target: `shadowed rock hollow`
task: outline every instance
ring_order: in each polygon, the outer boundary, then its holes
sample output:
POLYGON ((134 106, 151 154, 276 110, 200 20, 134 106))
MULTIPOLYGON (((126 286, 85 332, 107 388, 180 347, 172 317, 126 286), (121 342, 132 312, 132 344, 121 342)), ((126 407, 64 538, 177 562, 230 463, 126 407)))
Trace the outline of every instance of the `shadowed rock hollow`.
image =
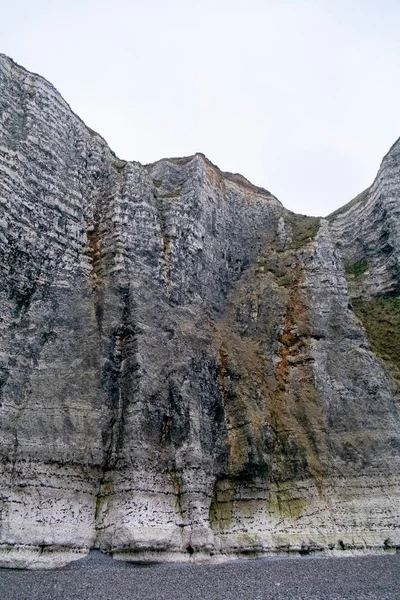
POLYGON ((57 566, 99 548, 117 558, 142 561, 205 560, 278 552, 391 550, 400 544, 399 472, 400 452, 399 386, 400 376, 400 141, 387 153, 373 186, 326 220, 292 214, 268 191, 254 186, 242 176, 222 172, 201 154, 147 165, 119 160, 99 135, 85 126, 49 82, 0 55, 0 412, 1 418, 0 563, 9 566, 57 566))

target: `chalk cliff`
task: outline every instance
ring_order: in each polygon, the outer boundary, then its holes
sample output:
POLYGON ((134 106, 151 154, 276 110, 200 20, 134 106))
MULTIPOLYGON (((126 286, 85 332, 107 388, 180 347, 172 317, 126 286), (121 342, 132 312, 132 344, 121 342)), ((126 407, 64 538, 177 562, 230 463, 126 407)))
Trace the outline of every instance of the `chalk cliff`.
POLYGON ((0 552, 1 566, 53 567, 81 557, 94 547, 126 560, 213 560, 278 552, 391 551, 400 545, 400 425, 399 402, 400 360, 400 141, 391 148, 372 187, 326 220, 289 213, 271 193, 253 185, 241 176, 222 172, 201 154, 144 165, 117 159, 102 137, 84 125, 51 84, 0 54, 0 552))

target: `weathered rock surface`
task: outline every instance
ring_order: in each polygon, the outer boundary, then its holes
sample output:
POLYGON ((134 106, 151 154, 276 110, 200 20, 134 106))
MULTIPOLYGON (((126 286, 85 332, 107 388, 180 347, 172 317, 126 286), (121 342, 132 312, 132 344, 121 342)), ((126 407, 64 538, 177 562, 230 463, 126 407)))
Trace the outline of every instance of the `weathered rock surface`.
MULTIPOLYGON (((282 551, 380 551, 400 546, 400 414, 395 354, 376 348, 353 309, 352 302, 391 301, 395 311, 399 287, 400 225, 400 142, 390 150, 371 189, 328 220, 298 216, 286 210, 274 196, 240 176, 221 172, 201 154, 182 159, 165 159, 149 166, 117 159, 100 136, 86 127, 49 83, 0 54, 0 293, 1 495, 0 564, 11 566, 56 566, 83 555, 93 546, 126 560, 205 560, 282 551)), ((392 340, 399 333, 394 320, 392 340)))

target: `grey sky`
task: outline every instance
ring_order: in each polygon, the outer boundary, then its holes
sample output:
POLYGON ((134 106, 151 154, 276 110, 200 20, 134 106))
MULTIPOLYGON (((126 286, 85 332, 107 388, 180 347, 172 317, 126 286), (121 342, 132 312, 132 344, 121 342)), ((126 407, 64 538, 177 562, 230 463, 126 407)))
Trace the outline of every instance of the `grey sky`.
POLYGON ((222 169, 241 173, 253 182, 272 191, 289 208, 300 213, 326 215, 371 184, 384 154, 400 134, 400 3, 396 0, 280 0, 161 1, 16 0, 1 3, 0 50, 27 68, 48 78, 87 124, 102 134, 120 158, 151 162, 163 157, 189 155, 201 150, 222 169))

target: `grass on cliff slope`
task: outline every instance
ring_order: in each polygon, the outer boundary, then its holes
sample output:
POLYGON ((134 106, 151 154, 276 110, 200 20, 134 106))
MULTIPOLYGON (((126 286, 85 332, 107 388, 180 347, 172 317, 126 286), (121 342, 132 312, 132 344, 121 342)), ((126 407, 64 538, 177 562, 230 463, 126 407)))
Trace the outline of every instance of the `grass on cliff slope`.
POLYGON ((400 298, 383 298, 375 300, 369 300, 359 299, 353 300, 353 307, 356 314, 361 320, 366 330, 368 340, 374 352, 382 358, 396 367, 398 372, 396 379, 400 379, 400 298))
POLYGON ((292 222, 292 241, 291 248, 297 250, 303 247, 310 241, 315 238, 319 228, 320 224, 320 218, 317 217, 299 216, 292 222))
POLYGON ((351 265, 346 268, 346 274, 349 275, 354 275, 355 279, 360 279, 368 269, 368 265, 367 260, 363 259, 351 265))
POLYGON ((182 185, 180 185, 173 191, 165 194, 159 195, 159 198, 166 199, 172 199, 176 198, 180 196, 182 191, 182 185))

